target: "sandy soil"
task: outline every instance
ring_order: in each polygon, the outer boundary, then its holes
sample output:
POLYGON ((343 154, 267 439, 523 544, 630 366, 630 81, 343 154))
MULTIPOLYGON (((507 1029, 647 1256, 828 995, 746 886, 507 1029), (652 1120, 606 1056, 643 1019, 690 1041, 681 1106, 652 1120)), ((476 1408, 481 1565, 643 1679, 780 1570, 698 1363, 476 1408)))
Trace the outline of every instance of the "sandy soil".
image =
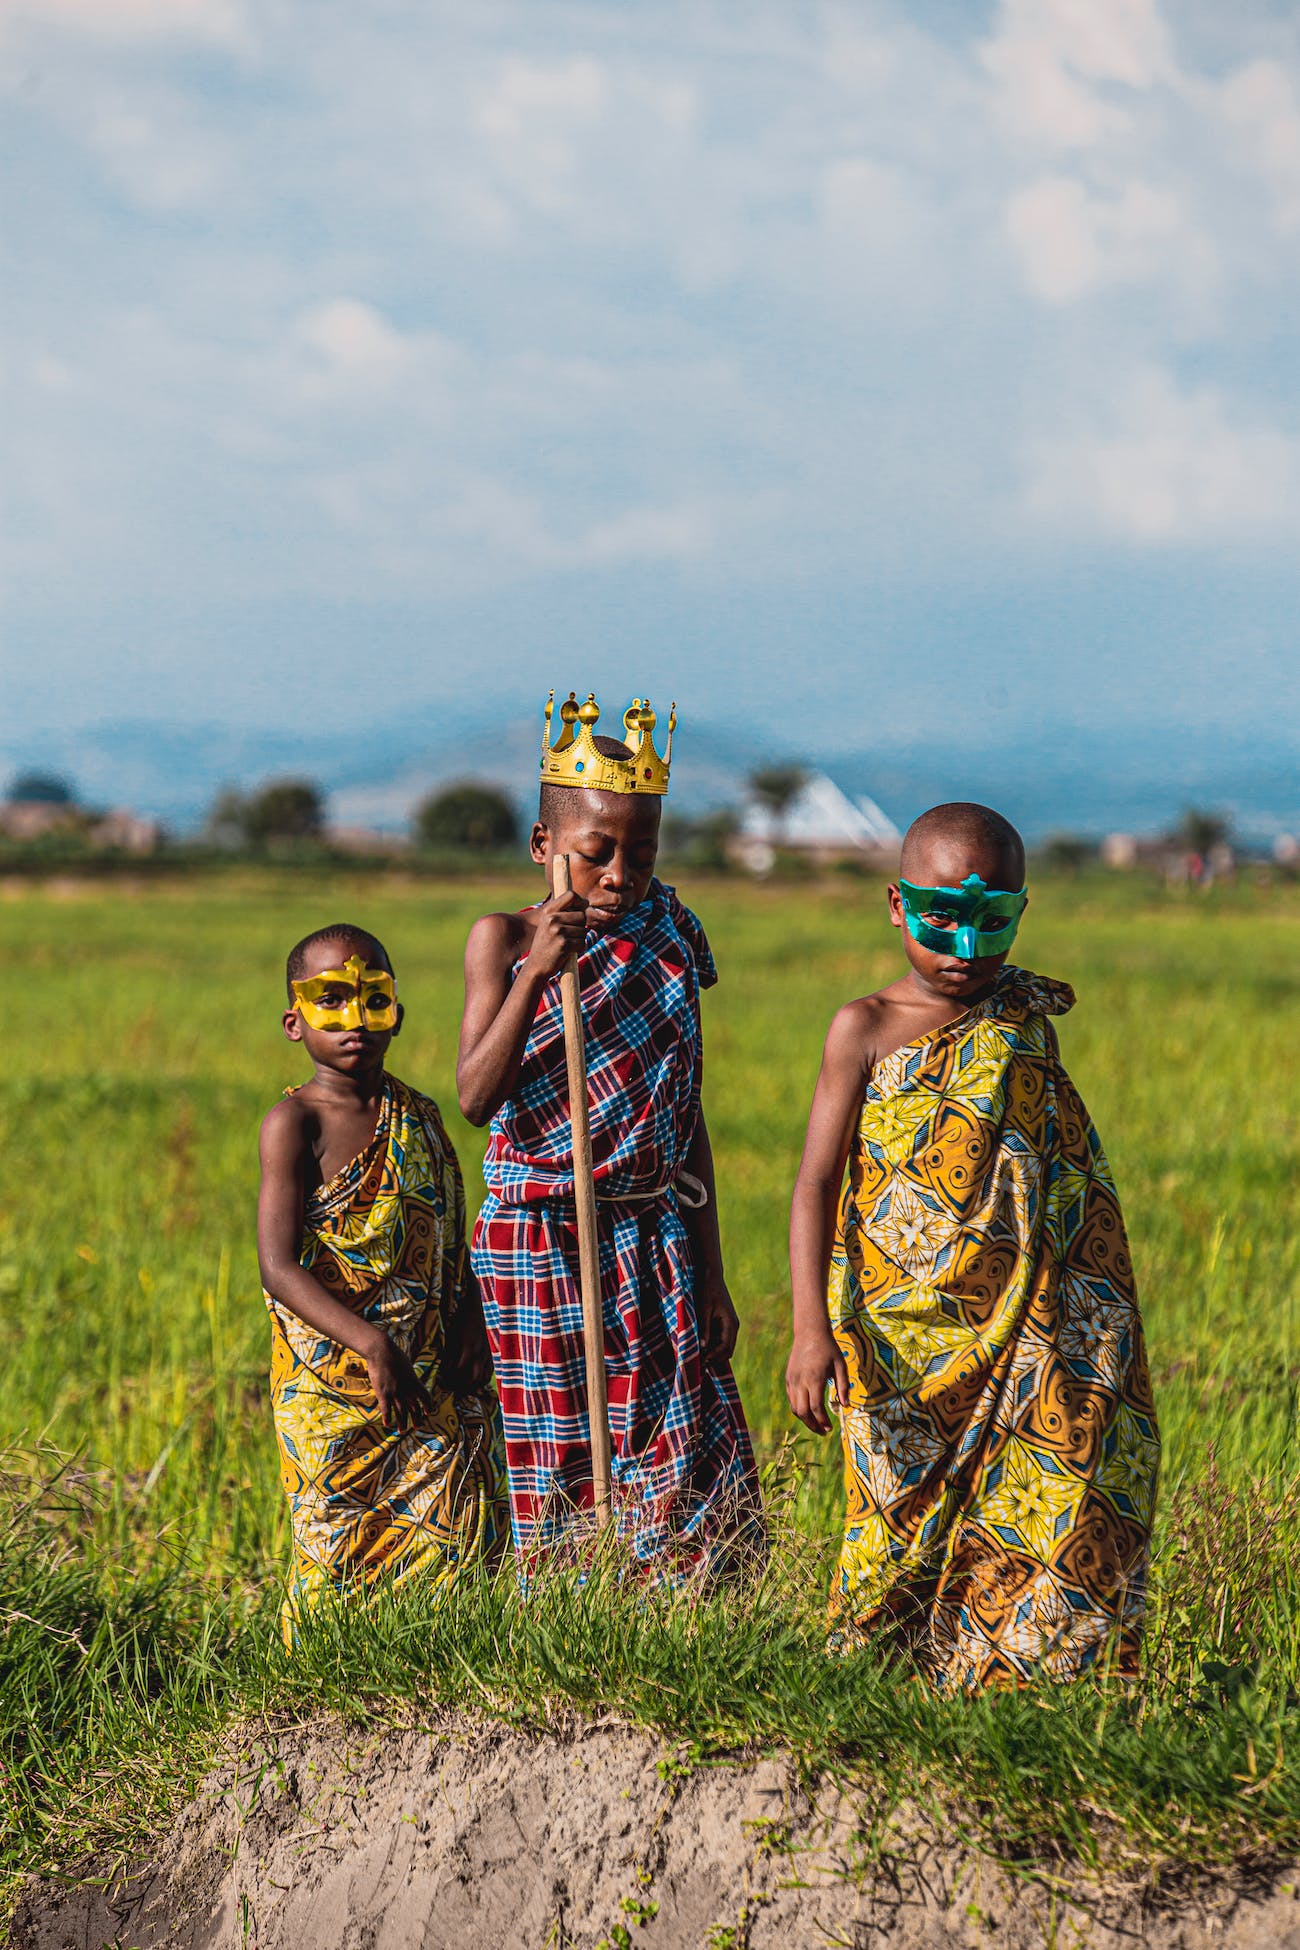
POLYGON ((932 1830, 915 1814, 876 1833, 868 1793, 823 1783, 812 1796, 800 1789, 791 1763, 770 1760, 685 1773, 656 1740, 619 1726, 585 1726, 542 1735, 450 1718, 435 1730, 347 1730, 329 1724, 244 1737, 125 1885, 31 1883, 12 1923, 13 1950, 321 1950, 657 1950, 756 1950, 833 1944, 860 1950, 933 1950, 970 1946, 1186 1950, 1300 1950, 1300 1871, 1099 1887, 1015 1878, 932 1830))

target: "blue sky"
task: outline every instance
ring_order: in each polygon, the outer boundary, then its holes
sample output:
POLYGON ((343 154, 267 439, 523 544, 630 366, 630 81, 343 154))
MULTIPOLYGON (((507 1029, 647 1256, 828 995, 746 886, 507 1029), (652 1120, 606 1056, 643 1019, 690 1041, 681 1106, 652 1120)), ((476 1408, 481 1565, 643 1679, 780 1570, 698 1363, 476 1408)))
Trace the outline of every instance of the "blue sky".
POLYGON ((812 755, 937 740, 989 750, 1136 735, 1296 742, 1300 415, 1296 383, 1300 221, 1300 33, 1294 8, 1132 0, 1000 0, 999 4, 714 5, 698 0, 567 6, 547 0, 8 0, 0 25, 5 177, 3 362, 10 462, 5 519, 0 752, 14 762, 110 719, 292 732, 526 713, 549 683, 677 693, 687 713, 812 755))

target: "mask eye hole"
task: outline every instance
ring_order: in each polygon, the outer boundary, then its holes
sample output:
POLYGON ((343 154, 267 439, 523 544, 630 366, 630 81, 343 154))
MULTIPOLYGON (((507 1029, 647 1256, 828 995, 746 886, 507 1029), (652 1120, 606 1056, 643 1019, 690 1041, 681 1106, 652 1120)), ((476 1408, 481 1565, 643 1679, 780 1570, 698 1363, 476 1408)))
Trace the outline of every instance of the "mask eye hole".
POLYGON ((940 929, 951 930, 956 928, 959 924, 957 916, 946 910, 932 910, 924 913, 921 918, 926 924, 940 929))

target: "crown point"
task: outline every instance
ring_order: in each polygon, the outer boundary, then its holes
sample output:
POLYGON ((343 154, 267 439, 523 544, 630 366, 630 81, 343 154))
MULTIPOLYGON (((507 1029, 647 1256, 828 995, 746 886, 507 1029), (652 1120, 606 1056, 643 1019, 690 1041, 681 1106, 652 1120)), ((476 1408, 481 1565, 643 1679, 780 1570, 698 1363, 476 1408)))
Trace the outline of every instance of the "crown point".
POLYGON ((674 704, 664 756, 655 749, 653 733, 658 719, 648 696, 635 696, 621 716, 628 752, 622 758, 601 752, 592 732, 600 717, 600 707, 593 691, 581 705, 574 690, 559 708, 564 730, 552 745, 550 735, 550 710, 543 740, 542 771, 547 783, 663 797, 667 790, 671 753, 671 734, 677 718, 674 704))

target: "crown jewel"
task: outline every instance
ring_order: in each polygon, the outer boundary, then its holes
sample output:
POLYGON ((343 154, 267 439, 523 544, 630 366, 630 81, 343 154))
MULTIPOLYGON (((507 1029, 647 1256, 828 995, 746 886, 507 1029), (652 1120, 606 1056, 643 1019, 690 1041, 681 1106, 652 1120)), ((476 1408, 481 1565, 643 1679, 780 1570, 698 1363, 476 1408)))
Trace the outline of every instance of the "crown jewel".
POLYGON ((623 715, 623 740, 631 750, 628 758, 607 757, 598 750, 593 740, 601 709, 591 692, 580 706, 573 691, 560 707, 561 731, 553 743, 551 737, 555 695, 553 689, 546 704, 541 756, 541 781, 549 785, 661 796, 667 791, 676 718, 675 703, 670 707, 667 738, 661 759, 652 737, 658 719, 648 699, 634 698, 623 715))

